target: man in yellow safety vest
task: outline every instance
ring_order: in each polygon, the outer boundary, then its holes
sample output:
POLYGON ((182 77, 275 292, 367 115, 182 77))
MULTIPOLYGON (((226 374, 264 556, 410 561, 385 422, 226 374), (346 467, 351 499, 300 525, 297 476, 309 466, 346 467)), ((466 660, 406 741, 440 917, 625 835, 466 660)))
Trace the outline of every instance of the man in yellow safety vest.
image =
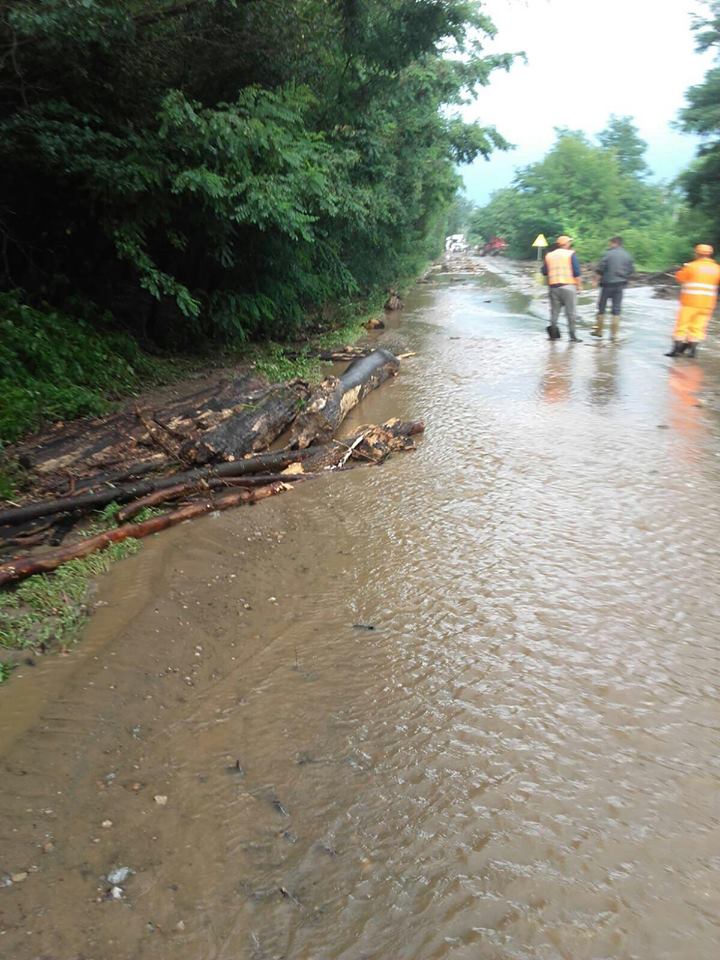
POLYGON ((695 357, 698 343, 704 340, 708 324, 716 304, 720 279, 720 266, 713 258, 713 247, 707 244, 697 244, 694 249, 696 259, 687 263, 674 275, 681 285, 680 303, 673 335, 673 347, 665 356, 675 357, 687 352, 688 356, 695 357))
POLYGON ((549 289, 550 309, 550 325, 546 328, 550 340, 560 339, 560 333, 557 323, 561 310, 564 309, 567 321, 569 338, 572 342, 581 342, 576 334, 577 302, 577 294, 581 287, 581 275, 579 262, 576 254, 571 248, 572 242, 569 237, 563 235, 556 239, 556 248, 545 256, 542 272, 546 277, 549 289))

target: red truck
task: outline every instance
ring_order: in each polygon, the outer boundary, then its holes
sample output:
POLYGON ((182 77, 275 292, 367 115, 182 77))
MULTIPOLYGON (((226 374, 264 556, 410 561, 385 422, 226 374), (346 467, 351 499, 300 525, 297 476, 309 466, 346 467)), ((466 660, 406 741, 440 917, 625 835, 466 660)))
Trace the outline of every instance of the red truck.
POLYGON ((507 242, 502 237, 493 236, 486 242, 479 252, 481 256, 489 255, 490 256, 496 256, 504 252, 507 246, 507 242))

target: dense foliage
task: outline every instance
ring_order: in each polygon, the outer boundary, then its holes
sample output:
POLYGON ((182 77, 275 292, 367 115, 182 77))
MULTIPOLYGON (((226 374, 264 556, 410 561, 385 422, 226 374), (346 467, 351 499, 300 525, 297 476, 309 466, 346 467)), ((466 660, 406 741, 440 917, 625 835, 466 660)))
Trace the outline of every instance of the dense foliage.
POLYGON ((686 95, 687 105, 680 113, 680 127, 686 131, 700 136, 704 141, 693 164, 680 180, 696 218, 696 235, 720 248, 720 0, 711 0, 708 4, 708 16, 697 21, 695 27, 698 52, 713 51, 715 56, 715 65, 707 73, 703 82, 690 88, 686 95))
POLYGON ((543 159, 518 171, 511 187, 496 192, 486 206, 477 211, 472 220, 472 231, 478 239, 495 233, 508 239, 510 254, 520 257, 533 256, 531 244, 539 232, 551 239, 561 234, 573 236, 578 253, 585 258, 595 258, 601 254, 611 236, 621 234, 640 267, 659 270, 686 259, 692 244, 684 233, 683 207, 675 191, 667 187, 647 182, 648 169, 644 159, 645 147, 630 117, 613 117, 594 143, 584 132, 560 129, 554 146, 543 159))
POLYGON ((47 307, 37 309, 21 302, 13 294, 0 294, 0 441, 11 441, 42 423, 45 418, 60 419, 103 413, 107 408, 107 398, 120 395, 138 387, 144 377, 155 374, 152 363, 139 349, 135 340, 125 334, 103 329, 102 319, 91 323, 77 315, 69 316, 47 307))
POLYGON ((76 294, 112 313, 133 333, 159 343, 185 343, 197 337, 252 338, 297 331, 328 303, 367 294, 413 269, 435 251, 459 180, 454 166, 505 145, 495 130, 463 123, 452 109, 486 83, 493 68, 510 66, 511 56, 484 56, 480 41, 494 30, 473 0, 42 0, 10 0, 0 5, 0 159, 4 174, 0 188, 0 286, 63 307, 76 294))

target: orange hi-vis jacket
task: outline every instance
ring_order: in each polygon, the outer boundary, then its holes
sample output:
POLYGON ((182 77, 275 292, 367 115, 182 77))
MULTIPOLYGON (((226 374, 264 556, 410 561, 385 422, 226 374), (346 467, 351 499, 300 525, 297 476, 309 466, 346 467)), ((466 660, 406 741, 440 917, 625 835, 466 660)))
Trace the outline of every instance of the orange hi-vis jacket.
POLYGON ((720 265, 711 258, 701 257, 684 265, 675 275, 676 279, 682 284, 680 298, 681 307, 689 307, 699 311, 711 313, 716 304, 720 279, 720 265))
POLYGON ((560 248, 546 255, 545 262, 547 269, 547 282, 549 286, 562 285, 576 285, 576 279, 573 273, 572 263, 573 251, 568 249, 560 248))

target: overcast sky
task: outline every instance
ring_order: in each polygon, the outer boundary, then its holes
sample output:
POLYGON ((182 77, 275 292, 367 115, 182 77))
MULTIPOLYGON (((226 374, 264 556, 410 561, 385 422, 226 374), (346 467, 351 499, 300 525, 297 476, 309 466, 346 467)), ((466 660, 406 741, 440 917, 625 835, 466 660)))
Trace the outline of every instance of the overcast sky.
POLYGON ((482 6, 498 28, 497 39, 485 49, 511 52, 524 50, 528 58, 527 66, 518 60, 508 75, 498 71, 473 105, 463 111, 465 118, 494 126, 518 148, 461 168, 469 199, 483 204, 492 191, 510 184, 515 168, 541 159, 554 142, 554 127, 564 126, 594 134, 604 127, 610 113, 633 116, 642 136, 649 144, 647 160, 657 179, 671 179, 692 159, 697 141, 670 129, 683 102, 687 87, 701 81, 713 58, 695 53, 691 14, 707 10, 701 0, 485 0, 482 6))

